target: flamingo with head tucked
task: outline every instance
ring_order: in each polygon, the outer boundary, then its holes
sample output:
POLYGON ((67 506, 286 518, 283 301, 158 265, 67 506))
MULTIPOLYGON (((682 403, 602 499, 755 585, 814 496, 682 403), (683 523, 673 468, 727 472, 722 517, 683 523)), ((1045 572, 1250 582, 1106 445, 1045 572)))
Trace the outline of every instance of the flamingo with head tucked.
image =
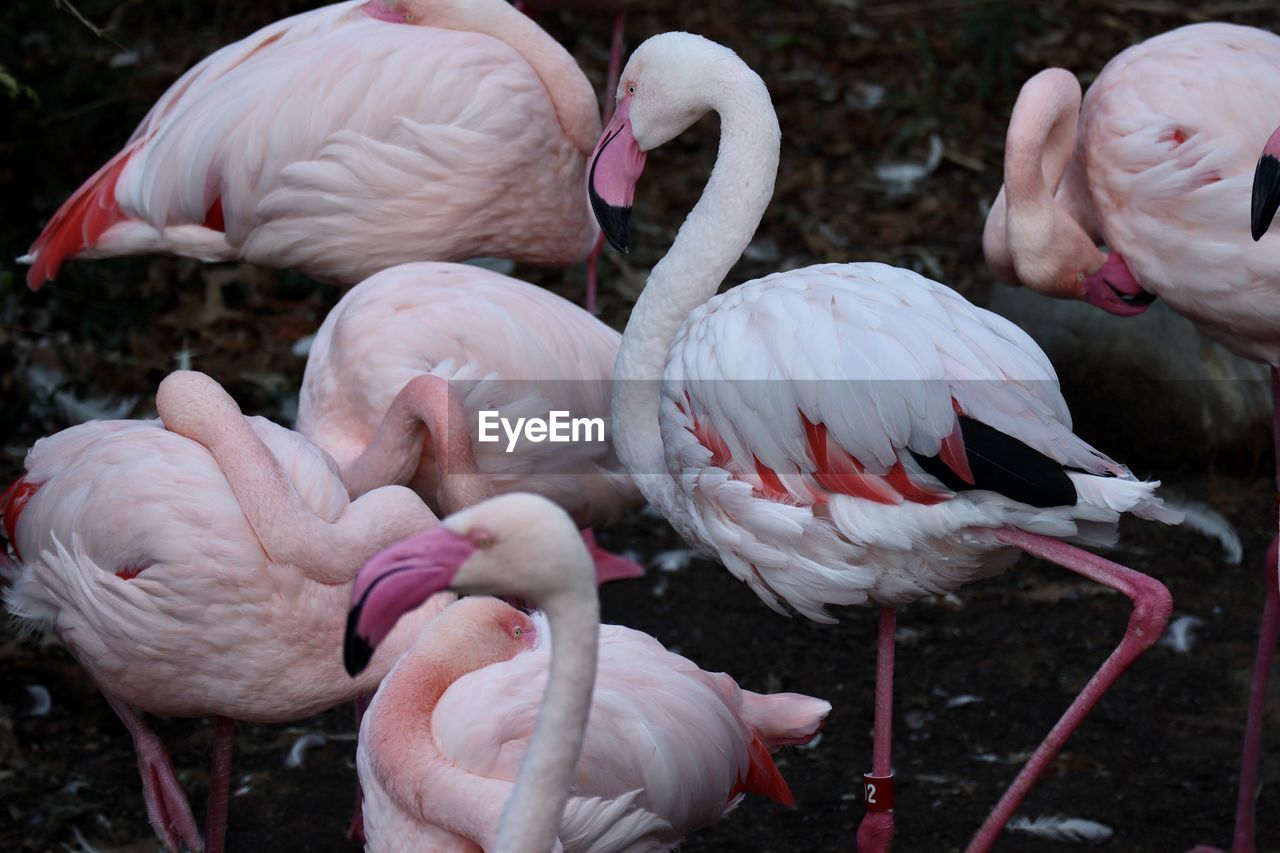
MULTIPOLYGON (((607 440, 612 376, 620 335, 577 306, 542 288, 468 264, 423 263, 403 265, 377 274, 351 290, 327 316, 311 347, 299 399, 298 430, 335 457, 352 497, 386 484, 409 485, 441 515, 465 508, 442 500, 441 440, 451 429, 477 438, 461 447, 469 474, 472 464, 495 492, 523 491, 542 494, 565 508, 582 528, 600 524, 641 501, 639 493, 607 440), (511 442, 502 430, 489 430, 499 441, 480 442, 480 419, 488 411, 515 423, 520 417, 548 419, 554 411, 564 417, 600 419, 604 435, 582 434, 577 442, 511 442), (427 381, 453 388, 429 398, 401 394, 407 385, 427 381)), ((638 576, 644 571, 632 561, 605 552, 585 533, 602 580, 638 576)))
MULTIPOLYGON (((26 473, 0 499, 4 528, 21 566, 4 598, 8 607, 26 626, 50 626, 93 677, 134 738, 149 821, 168 849, 201 849, 200 835, 165 748, 141 714, 218 717, 205 850, 220 850, 224 836, 234 719, 270 723, 298 720, 370 693, 422 624, 452 598, 432 599, 386 639, 364 672, 354 681, 343 672, 341 636, 352 582, 361 564, 378 550, 437 522, 419 496, 401 486, 383 486, 351 499, 331 458, 304 437, 261 418, 246 418, 222 388, 202 373, 178 372, 162 382, 156 399, 161 421, 98 421, 75 426, 36 444, 28 456, 26 473)), ((451 476, 442 479, 447 504, 468 506, 490 493, 486 479, 468 476, 467 436, 460 427, 439 434, 437 449, 451 476)), ((419 377, 402 389, 397 405, 414 396, 429 401, 449 388, 431 377, 419 377)))
MULTIPOLYGON (((1011 116, 1006 146, 1004 186, 985 224, 984 253, 997 278, 1053 296, 1082 298, 1117 315, 1136 315, 1158 296, 1233 353, 1270 366, 1276 401, 1277 444, 1280 440, 1280 236, 1263 236, 1280 200, 1280 132, 1272 133, 1280 107, 1280 37, 1260 29, 1219 23, 1185 26, 1130 47, 1107 63, 1082 99, 1076 76, 1063 69, 1045 69, 1025 83, 1011 116), (1110 247, 1107 255, 1095 247, 1099 241, 1110 247)), ((1243 749, 1234 850, 1253 848, 1258 757, 1270 660, 1280 632, 1280 595, 1273 558, 1267 560, 1263 617, 1243 749)))
POLYGON ((346 645, 348 666, 356 672, 405 610, 444 588, 517 596, 547 608, 554 644, 527 617, 496 601, 464 599, 436 618, 394 668, 373 700, 361 731, 358 765, 367 798, 366 823, 370 850, 543 850, 590 851, 670 849, 686 834, 723 818, 750 791, 791 804, 790 790, 770 757, 770 749, 811 740, 830 709, 828 702, 795 694, 760 695, 740 689, 730 676, 705 672, 644 634, 618 626, 599 626, 589 558, 564 511, 540 497, 510 493, 446 518, 442 526, 387 549, 369 562, 356 579, 346 645))
POLYGON ((584 260, 599 236, 580 191, 585 161, 601 127, 590 84, 569 54, 533 22, 502 0, 350 0, 284 19, 214 53, 185 74, 157 103, 124 147, 62 206, 30 249, 28 282, 33 288, 54 277, 65 259, 166 252, 209 261, 240 259, 344 283, 354 283, 393 265, 422 259, 459 260, 484 254, 555 266, 584 260))
MULTIPOLYGON (((3 520, 21 564, 20 575, 4 595, 9 611, 32 628, 50 626, 93 677, 134 738, 149 821, 167 848, 201 850, 202 842, 165 748, 141 715, 218 716, 205 850, 222 848, 234 719, 271 723, 297 720, 371 692, 418 627, 446 602, 443 598, 415 612, 360 679, 352 680, 342 671, 340 635, 351 582, 362 562, 384 546, 437 521, 415 493, 388 486, 351 501, 329 457, 305 439, 262 418, 246 419, 220 386, 202 374, 179 373, 165 379, 156 399, 162 421, 99 421, 73 427, 37 443, 28 456, 26 474, 8 491, 3 520)), ((460 477, 454 486, 474 488, 460 477)))
POLYGON ((1125 668, 1162 633, 1171 605, 1168 591, 1155 580, 1065 544, 1064 539, 1106 540, 1122 512, 1169 519, 1153 488, 1073 434, 1068 411, 1047 358, 1024 332, 945 287, 907 271, 873 263, 821 265, 767 276, 714 295, 749 242, 771 197, 779 155, 779 126, 764 82, 730 50, 692 34, 669 33, 650 38, 633 54, 620 79, 618 108, 589 166, 589 192, 607 238, 625 249, 632 196, 648 151, 673 138, 710 110, 721 117, 720 153, 703 194, 667 254, 654 268, 626 327, 615 372, 613 409, 617 452, 645 495, 692 544, 715 556, 779 612, 791 607, 818 621, 831 621, 828 605, 878 605, 881 609, 873 767, 865 791, 870 811, 859 832, 861 850, 886 850, 892 830, 892 772, 889 756, 894 608, 1000 571, 1023 549, 1124 592, 1136 605, 1120 645, 1028 762, 975 838, 971 849, 986 850, 1069 735, 1125 668))

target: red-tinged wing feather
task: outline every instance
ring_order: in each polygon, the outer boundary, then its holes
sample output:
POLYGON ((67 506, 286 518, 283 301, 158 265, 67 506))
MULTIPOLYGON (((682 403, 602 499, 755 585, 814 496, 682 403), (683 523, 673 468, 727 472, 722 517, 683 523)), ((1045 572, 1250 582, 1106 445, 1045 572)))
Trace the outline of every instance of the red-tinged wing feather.
POLYGON ((136 141, 114 157, 78 189, 57 211, 28 251, 35 258, 27 276, 28 286, 34 291, 56 276, 63 262, 84 250, 93 247, 108 228, 126 218, 120 210, 115 193, 116 184, 126 164, 141 143, 136 141))
POLYGON ((783 776, 776 766, 768 748, 759 734, 753 731, 753 741, 748 745, 749 757, 749 765, 747 777, 738 780, 729 796, 729 802, 742 793, 752 793, 765 796, 783 805, 794 806, 794 798, 783 776))
POLYGON ((19 478, 0 495, 0 518, 3 522, 3 527, 6 538, 12 547, 15 555, 21 560, 21 556, 18 552, 16 544, 16 526, 22 510, 38 490, 39 486, 31 483, 23 478, 19 478))

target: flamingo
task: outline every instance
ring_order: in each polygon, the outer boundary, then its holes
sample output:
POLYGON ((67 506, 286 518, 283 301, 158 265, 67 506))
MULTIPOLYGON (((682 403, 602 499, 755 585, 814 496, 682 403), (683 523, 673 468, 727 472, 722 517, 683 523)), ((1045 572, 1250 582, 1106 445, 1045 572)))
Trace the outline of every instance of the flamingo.
POLYGON ((300 719, 371 692, 421 624, 447 601, 434 601, 413 615, 359 680, 348 679, 339 664, 340 630, 351 583, 360 564, 380 548, 437 521, 415 493, 400 487, 385 487, 351 501, 326 454, 297 435, 261 418, 246 419, 220 386, 202 374, 174 373, 161 384, 156 401, 162 421, 96 421, 73 427, 37 443, 28 456, 26 472, 3 497, 4 525, 21 564, 21 574, 5 594, 7 608, 29 628, 51 627, 91 675, 134 739, 149 821, 169 849, 202 849, 202 842, 165 748, 141 714, 217 717, 205 850, 222 849, 234 719, 273 723, 300 719))
MULTIPOLYGON (((984 252, 996 278, 1052 296, 1081 298, 1116 314, 1134 315, 1158 296, 1233 353, 1270 367, 1280 446, 1280 237, 1261 239, 1280 199, 1275 154, 1280 153, 1280 134, 1272 134, 1280 105, 1280 36, 1250 27, 1208 22, 1179 28, 1132 46, 1108 62, 1083 98, 1076 76, 1061 68, 1044 69, 1025 83, 1010 118, 1005 157, 1005 181, 984 229, 984 252), (1111 248, 1106 255, 1094 246, 1099 241, 1111 248)), ((1270 659, 1280 634, 1280 597, 1273 555, 1266 560, 1263 615, 1245 730, 1233 850, 1254 849, 1257 774, 1270 659)))
MULTIPOLYGON (((608 421, 611 377, 620 335, 580 308, 557 295, 527 283, 473 266, 443 262, 402 265, 377 274, 350 290, 324 320, 310 351, 300 394, 297 428, 336 459, 352 497, 389 483, 411 486, 441 515, 463 508, 440 500, 440 478, 430 437, 449 428, 449 422, 476 424, 482 410, 497 411, 514 422, 517 417, 547 417, 553 410, 608 421), (454 418, 428 406, 410 410, 392 403, 422 399, 398 397, 403 387, 425 375, 453 385, 463 406, 454 418), (380 429, 401 436, 401 442, 381 441, 381 451, 371 450, 380 429), (425 445, 419 426, 426 422, 428 435, 425 445)), ((639 493, 607 442, 545 443, 520 442, 511 453, 505 434, 498 443, 478 443, 463 450, 497 492, 529 491, 545 495, 567 509, 583 528, 602 522, 640 501, 639 493)), ((640 576, 643 568, 598 547, 589 531, 585 534, 603 580, 640 576)))
POLYGON ((541 623, 491 599, 464 599, 434 620, 391 672, 371 704, 359 737, 358 768, 366 791, 369 850, 548 850, 593 851, 673 848, 685 834, 723 818, 749 792, 761 793, 789 805, 793 800, 769 750, 811 740, 831 708, 826 701, 796 694, 759 695, 742 689, 728 675, 707 673, 645 634, 619 626, 598 626, 598 608, 590 583, 589 558, 563 510, 541 497, 516 493, 495 498, 444 520, 442 525, 379 553, 357 576, 346 644, 348 666, 356 671, 405 609, 444 588, 516 595, 547 606, 554 645, 548 645, 541 623), (572 701, 556 696, 557 687, 573 692, 572 701), (545 690, 546 697, 535 727, 535 710, 545 690), (504 838, 519 839, 517 847, 504 846, 504 838), (598 647, 598 672, 590 680, 598 647))
MULTIPOLYGON (((224 840, 234 718, 268 724, 300 719, 370 693, 423 624, 452 599, 430 600, 389 637, 359 679, 350 679, 340 667, 341 634, 352 582, 361 564, 379 549, 436 523, 436 516, 411 490, 389 485, 350 499, 332 459, 304 437, 261 418, 246 418, 223 389, 203 373, 179 372, 166 377, 156 397, 160 421, 96 421, 73 427, 37 443, 28 456, 25 474, 0 497, 4 529, 20 562, 19 575, 5 593, 7 608, 30 630, 50 626, 93 678, 134 739, 149 821, 167 848, 201 850, 201 838, 165 748, 141 714, 217 717, 205 850, 218 851, 224 840)), ((466 433, 455 427, 439 449, 455 474, 444 479, 449 504, 467 506, 489 493, 483 479, 459 475, 468 464, 466 433)), ((421 377, 402 390, 402 396, 438 393, 443 385, 421 377)))
POLYGON ((573 58, 539 27, 502 0, 349 0, 284 19, 212 54, 184 75, 156 104, 124 147, 61 206, 25 257, 32 289, 55 276, 64 260, 160 252, 213 261, 243 259, 349 285, 395 264, 424 259, 457 260, 489 254, 550 266, 576 263, 589 255, 599 235, 580 190, 585 161, 600 130, 596 98, 573 58))
POLYGON ((950 289, 911 272, 876 263, 826 264, 768 276, 713 295, 752 237, 771 196, 778 163, 780 129, 764 82, 730 50, 693 34, 654 35, 633 53, 620 79, 618 106, 589 166, 589 194, 608 240, 626 250, 632 197, 648 151, 675 137, 709 110, 720 114, 719 156, 704 191, 665 257, 654 267, 625 329, 615 370, 613 413, 615 449, 646 497, 690 543, 719 559, 776 611, 795 610, 819 622, 830 622, 829 605, 877 605, 879 643, 873 767, 863 791, 869 810, 859 830, 860 850, 887 850, 891 839, 893 797, 890 752, 895 607, 1001 571, 1023 549, 1119 590, 1135 602, 1123 640, 1035 753, 974 838, 970 850, 987 850, 1053 756, 1122 671, 1162 634, 1172 604, 1161 583, 1059 540, 1104 541, 1121 513, 1172 521, 1153 489, 1075 435, 1050 362, 1027 335, 1004 319, 977 308, 950 289))

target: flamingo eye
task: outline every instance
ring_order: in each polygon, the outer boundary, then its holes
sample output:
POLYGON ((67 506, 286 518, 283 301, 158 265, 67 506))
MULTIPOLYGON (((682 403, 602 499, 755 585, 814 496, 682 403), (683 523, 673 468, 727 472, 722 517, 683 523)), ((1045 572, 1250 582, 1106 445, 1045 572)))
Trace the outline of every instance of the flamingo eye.
POLYGON ((634 95, 636 90, 635 83, 628 83, 626 87, 626 93, 629 95, 634 95))
POLYGON ((489 549, 494 543, 494 539, 490 534, 483 532, 474 533, 471 539, 473 545, 479 549, 489 549))
POLYGON ((515 638, 519 638, 523 635, 523 629, 518 626, 513 629, 513 635, 515 638))
POLYGON ((1085 279, 1085 274, 1081 271, 1080 270, 1077 274, 1077 282, 1081 282, 1085 279))

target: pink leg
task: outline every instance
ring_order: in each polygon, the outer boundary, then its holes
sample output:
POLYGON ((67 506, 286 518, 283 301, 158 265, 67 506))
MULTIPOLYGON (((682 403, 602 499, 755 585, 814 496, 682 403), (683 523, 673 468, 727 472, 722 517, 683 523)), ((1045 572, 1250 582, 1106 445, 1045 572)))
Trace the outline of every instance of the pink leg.
POLYGON ((1267 569, 1264 575, 1264 607, 1259 641, 1256 653, 1240 769, 1236 825, 1232 848, 1233 853, 1251 853, 1256 849, 1255 840, 1256 801, 1258 786, 1258 772, 1268 684, 1277 640, 1280 636, 1280 591, 1277 587, 1277 539, 1273 538, 1267 558, 1267 569))
MULTIPOLYGON (((347 831, 347 839, 363 846, 366 842, 363 824, 363 792, 358 773, 356 779, 356 797, 354 815, 347 831)), ((371 702, 372 694, 357 697, 354 703, 355 721, 355 730, 358 738, 364 716, 371 702)))
POLYGON ((878 617, 877 668, 875 703, 872 773, 864 776, 864 801, 868 810, 861 823, 857 835, 857 848, 860 853, 887 853, 891 850, 894 827, 893 812, 894 802, 893 779, 891 756, 893 684, 896 620, 896 609, 881 606, 878 617))
POLYGON ((968 848, 969 853, 989 850, 1004 827, 1029 793, 1031 788, 1094 706, 1130 665, 1164 633, 1172 608, 1172 599, 1166 587, 1157 580, 1055 539, 1013 528, 1004 528, 996 532, 999 540, 1122 592, 1134 602, 1134 607, 1123 639, 1035 751, 981 827, 968 848))
POLYGON ((225 843, 230 787, 232 756, 234 747, 235 723, 229 717, 217 716, 215 720, 214 747, 206 818, 205 853, 222 853, 225 843))
POLYGON ((599 261, 603 251, 604 241, 604 236, 602 232, 598 237, 595 245, 586 262, 587 285, 584 306, 588 313, 596 314, 596 307, 598 287, 598 271, 599 261))
POLYGON ((125 702, 104 691, 103 695, 122 721, 133 738, 149 821, 159 841, 170 850, 200 850, 203 843, 186 797, 177 779, 169 754, 156 734, 147 726, 138 713, 125 702))
MULTIPOLYGON (((1233 853, 1251 853, 1255 848, 1256 801, 1258 784, 1258 770, 1267 690, 1276 643, 1280 638, 1280 575, 1277 570, 1277 539, 1273 538, 1266 562, 1263 615, 1255 660, 1240 769, 1235 831, 1232 846, 1233 853)), ((1270 371, 1275 412, 1273 426, 1275 438, 1276 470, 1276 492, 1280 497, 1280 369, 1273 367, 1270 371)), ((1215 848, 1195 847, 1195 853, 1207 853, 1215 848)))
POLYGON ((610 581, 643 577, 645 573, 643 566, 633 561, 612 553, 604 549, 597 543, 592 530, 588 528, 581 531, 582 537, 595 563, 597 583, 604 583, 610 581))
POLYGON ((606 88, 604 95, 603 124, 608 125, 613 113, 616 103, 616 96, 622 64, 622 55, 624 42, 625 24, 625 8, 619 8, 615 13, 613 24, 613 30, 606 88))

